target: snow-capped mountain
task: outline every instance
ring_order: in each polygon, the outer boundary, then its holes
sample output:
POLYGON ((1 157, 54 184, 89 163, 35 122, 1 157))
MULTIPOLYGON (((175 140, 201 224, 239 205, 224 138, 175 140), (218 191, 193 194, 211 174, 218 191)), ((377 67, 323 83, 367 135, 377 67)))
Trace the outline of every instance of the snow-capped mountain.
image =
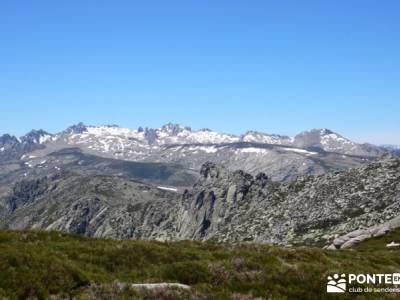
POLYGON ((0 162, 5 161, 11 159, 16 159, 21 157, 24 153, 28 153, 32 151, 44 148, 46 147, 43 144, 47 142, 52 136, 52 135, 42 130, 33 130, 28 133, 20 138, 17 138, 8 134, 0 135, 0 162))
POLYGON ((139 145, 148 148, 166 145, 187 144, 212 144, 231 143, 240 141, 240 137, 236 136, 212 131, 207 129, 203 129, 196 131, 192 131, 191 128, 169 123, 158 129, 146 128, 139 127, 136 131, 114 125, 94 126, 85 126, 85 131, 82 124, 78 124, 79 132, 74 129, 77 127, 71 127, 72 131, 70 135, 60 136, 68 142, 77 142, 82 143, 91 142, 98 139, 104 147, 109 148, 115 142, 118 149, 131 147, 133 145, 139 145))
POLYGON ((43 144, 52 138, 52 135, 43 130, 32 130, 24 136, 20 138, 21 142, 27 144, 43 144))
MULTIPOLYGON (((157 156, 173 158, 177 154, 181 157, 186 155, 190 152, 196 154, 200 153, 207 154, 215 153, 224 147, 243 142, 250 143, 285 145, 289 145, 291 141, 290 137, 276 135, 272 135, 251 131, 243 135, 239 136, 217 132, 207 129, 202 129, 194 131, 189 127, 169 123, 157 129, 139 127, 137 130, 133 130, 112 125, 96 126, 86 126, 79 124, 71 127, 62 133, 54 137, 56 141, 70 145, 86 148, 87 151, 100 153, 104 155, 110 155, 117 158, 133 160, 141 160, 162 161, 166 159, 157 158, 157 156)), ((173 162, 178 162, 175 158, 173 162)))
POLYGON ((294 140, 292 145, 302 148, 319 148, 327 152, 334 152, 349 155, 374 156, 382 155, 382 148, 373 145, 367 144, 358 144, 330 130, 326 129, 312 129, 312 130, 303 132, 295 136, 294 140))
POLYGON ((240 141, 247 142, 251 142, 268 144, 285 145, 290 145, 293 141, 293 139, 287 136, 278 135, 274 134, 266 134, 261 132, 253 131, 249 131, 240 137, 240 141))
POLYGON ((86 126, 78 124, 79 131, 69 129, 68 134, 58 135, 58 139, 73 145, 85 145, 92 150, 128 158, 141 158, 151 156, 152 153, 162 151, 166 149, 192 151, 208 153, 217 153, 219 148, 241 143, 261 144, 255 146, 258 150, 247 150, 243 152, 258 154, 265 152, 265 145, 288 146, 304 150, 311 149, 348 155, 377 156, 383 153, 382 149, 375 146, 355 143, 344 137, 327 129, 314 129, 303 132, 293 138, 286 136, 250 131, 242 135, 232 135, 205 129, 194 131, 189 127, 169 123, 157 129, 141 128, 133 130, 112 125, 104 126, 86 126))
MULTIPOLYGON (((212 145, 229 144, 242 142, 262 144, 296 146, 294 147, 305 148, 316 147, 328 152, 337 152, 345 154, 355 154, 354 151, 360 151, 361 146, 327 129, 314 129, 310 131, 304 132, 292 138, 285 136, 254 131, 249 131, 242 135, 237 135, 227 134, 205 129, 194 131, 189 127, 169 123, 158 129, 146 128, 139 127, 137 130, 133 130, 119 127, 115 125, 93 126, 85 126, 81 123, 71 127, 64 132, 69 133, 56 136, 69 143, 73 143, 84 144, 88 143, 93 144, 91 148, 103 151, 110 151, 114 147, 116 151, 127 148, 131 149, 139 145, 148 149, 164 146, 196 144, 212 145)), ((202 149, 207 152, 210 147, 206 147, 202 149)))
POLYGON ((315 129, 301 133, 295 137, 291 137, 254 131, 249 131, 241 135, 226 134, 207 129, 193 130, 189 127, 169 123, 157 129, 140 127, 134 130, 113 125, 89 126, 80 123, 70 127, 63 131, 53 135, 42 130, 32 131, 19 139, 6 135, 0 138, 0 160, 20 158, 25 164, 35 166, 34 159, 43 161, 43 157, 55 151, 67 148, 78 148, 85 153, 115 159, 133 161, 167 163, 179 164, 187 168, 198 170, 204 162, 209 161, 220 163, 232 169, 242 169, 254 174, 261 171, 277 180, 288 180, 300 174, 323 173, 327 171, 358 165, 369 161, 384 153, 385 149, 375 146, 355 143, 327 129, 315 129), (11 155, 6 155, 10 149, 18 149, 11 155))

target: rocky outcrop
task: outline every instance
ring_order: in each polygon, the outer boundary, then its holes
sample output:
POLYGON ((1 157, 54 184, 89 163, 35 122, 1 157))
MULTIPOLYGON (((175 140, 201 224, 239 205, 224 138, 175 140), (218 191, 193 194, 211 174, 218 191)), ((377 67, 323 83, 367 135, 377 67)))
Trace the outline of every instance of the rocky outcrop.
POLYGON ((178 194, 156 188, 149 185, 113 176, 104 176, 96 175, 86 176, 69 172, 62 172, 54 175, 36 180, 23 181, 15 186, 11 195, 3 200, 8 206, 8 213, 0 219, 1 228, 10 230, 33 228, 51 230, 58 230, 66 232, 96 237, 106 237, 130 239, 149 238, 164 238, 168 230, 168 213, 172 211, 178 194))
POLYGON ((202 239, 215 239, 226 242, 251 241, 285 244, 314 244, 323 246, 335 236, 361 229, 346 237, 341 245, 355 239, 359 240, 382 233, 386 228, 383 224, 395 224, 396 217, 400 215, 400 161, 389 156, 366 167, 317 176, 301 177, 290 183, 279 183, 271 181, 262 173, 254 177, 241 171, 231 172, 214 164, 205 164, 201 171, 202 177, 192 190, 185 193, 182 202, 179 238, 202 239), (366 232, 371 226, 375 229, 366 232))
POLYGON ((364 229, 359 229, 346 234, 341 236, 336 237, 333 241, 331 245, 325 247, 326 249, 333 250, 340 249, 344 249, 352 247, 361 242, 369 238, 382 236, 395 229, 400 227, 400 215, 387 222, 379 225, 364 229))
POLYGON ((304 176, 288 183, 273 182, 263 173, 253 176, 242 171, 232 171, 213 163, 207 163, 202 166, 199 181, 190 189, 181 194, 167 191, 148 184, 141 183, 115 176, 85 175, 67 172, 17 185, 12 192, 2 203, 6 203, 7 212, 1 222, 3 228, 15 229, 32 228, 53 229, 99 237, 180 240, 184 239, 207 240, 211 239, 222 242, 235 242, 250 241, 288 245, 304 244, 322 246, 329 244, 331 248, 345 248, 372 236, 377 236, 398 226, 400 213, 400 160, 387 156, 374 163, 364 167, 317 176, 304 176))

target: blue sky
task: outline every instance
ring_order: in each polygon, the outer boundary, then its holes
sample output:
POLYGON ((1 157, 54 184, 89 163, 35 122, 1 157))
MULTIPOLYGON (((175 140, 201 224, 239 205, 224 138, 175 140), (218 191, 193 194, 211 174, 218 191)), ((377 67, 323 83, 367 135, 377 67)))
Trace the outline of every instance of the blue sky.
POLYGON ((114 124, 134 128, 141 126, 157 127, 170 121, 198 128, 206 127, 232 133, 240 133, 250 129, 291 135, 310 128, 329 128, 358 141, 400 144, 400 1, 394 0, 290 1, 286 0, 264 1, 103 1, 1 0, 0 8, 0 132, 21 135, 32 128, 43 128, 53 133, 79 121, 91 124, 114 124))

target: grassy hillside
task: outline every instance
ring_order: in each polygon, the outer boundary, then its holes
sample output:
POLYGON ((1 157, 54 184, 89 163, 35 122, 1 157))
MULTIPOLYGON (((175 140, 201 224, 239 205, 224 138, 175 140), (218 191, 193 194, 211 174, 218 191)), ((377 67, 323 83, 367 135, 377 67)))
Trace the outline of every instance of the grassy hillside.
MULTIPOLYGON (((383 252, 381 250, 386 248, 386 245, 391 242, 394 241, 399 244, 400 240, 400 228, 397 229, 392 231, 383 236, 365 240, 365 241, 355 247, 356 250, 360 252, 370 252, 379 251, 383 252)), ((386 250, 382 253, 387 253, 388 252, 392 254, 393 250, 386 250)), ((400 254, 400 248, 399 250, 398 254, 400 254)))
POLYGON ((164 243, 152 241, 120 241, 101 239, 92 239, 55 232, 38 232, 32 231, 14 232, 2 231, 0 235, 0 297, 15 299, 46 299, 53 295, 53 299, 74 298, 78 299, 248 299, 259 297, 270 299, 336 299, 395 298, 396 295, 384 294, 354 294, 334 295, 326 294, 326 276, 335 273, 391 273, 400 271, 400 256, 398 251, 385 249, 385 243, 400 238, 400 231, 393 232, 389 236, 368 241, 354 250, 340 251, 329 251, 313 248, 280 248, 266 245, 244 244, 234 246, 195 242, 184 242, 164 243), (119 283, 142 283, 144 282, 177 282, 187 284, 193 288, 189 292, 175 290, 144 292, 130 290, 119 283))

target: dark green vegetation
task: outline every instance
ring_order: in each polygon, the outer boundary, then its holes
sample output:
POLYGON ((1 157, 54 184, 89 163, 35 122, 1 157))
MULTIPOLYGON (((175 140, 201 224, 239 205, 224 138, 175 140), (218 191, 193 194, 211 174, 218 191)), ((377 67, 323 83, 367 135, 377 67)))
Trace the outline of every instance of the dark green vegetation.
POLYGON ((252 299, 258 297, 269 299, 334 299, 395 298, 393 294, 360 294, 326 295, 326 276, 335 273, 387 273, 398 272, 400 267, 399 251, 386 249, 385 245, 388 241, 400 239, 400 231, 396 231, 387 236, 367 241, 354 250, 338 251, 328 251, 315 248, 279 248, 274 246, 250 244, 226 245, 209 242, 184 242, 164 243, 152 241, 119 241, 103 239, 93 239, 56 232, 43 232, 21 231, 17 232, 3 231, 0 235, 0 297, 15 299, 46 299, 53 295, 53 299, 73 298, 80 299, 252 299), (120 283, 143 283, 176 282, 187 284, 193 288, 189 292, 175 290, 167 291, 140 292, 124 288, 120 283))

